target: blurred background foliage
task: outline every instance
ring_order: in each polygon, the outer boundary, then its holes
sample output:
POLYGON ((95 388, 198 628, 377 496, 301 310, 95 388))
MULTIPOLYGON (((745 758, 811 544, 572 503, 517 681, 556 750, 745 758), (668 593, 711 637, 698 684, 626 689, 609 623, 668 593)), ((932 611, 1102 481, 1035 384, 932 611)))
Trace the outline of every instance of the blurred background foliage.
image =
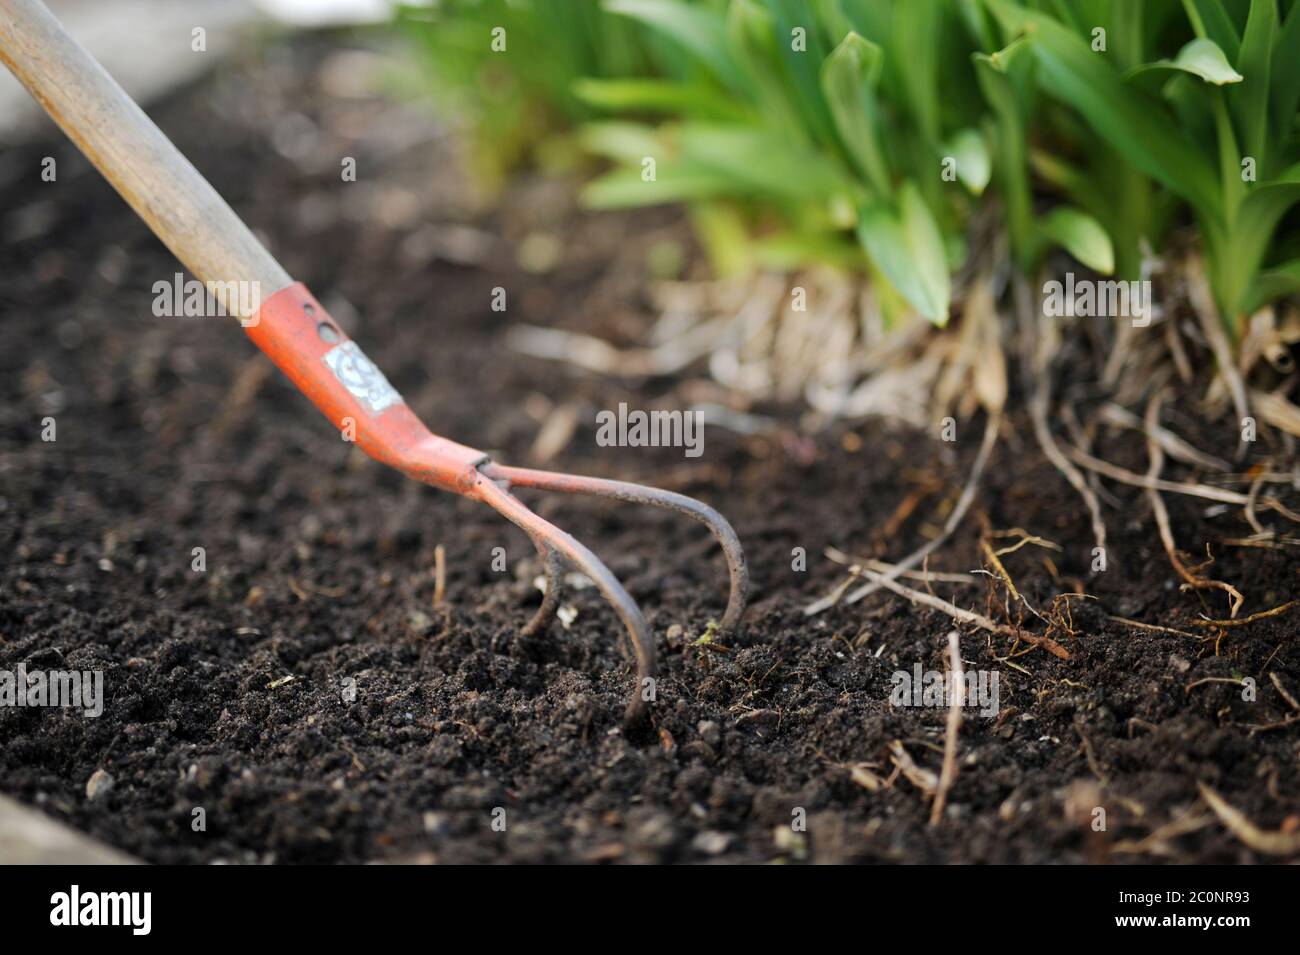
POLYGON ((1300 235, 1294 208, 1300 200, 1300 2, 1281 0, 459 0, 402 9, 400 26, 420 44, 438 97, 470 121, 479 175, 494 185, 522 164, 590 170, 583 201, 600 208, 685 203, 716 271, 724 276, 763 266, 794 269, 817 264, 864 270, 876 278, 886 315, 912 310, 941 325, 950 316, 953 275, 971 260, 974 216, 990 213, 1003 225, 1010 261, 1031 277, 1056 247, 1098 274, 1142 278, 1145 258, 1164 254, 1192 226, 1224 321, 1232 331, 1250 311, 1300 289, 1300 235))

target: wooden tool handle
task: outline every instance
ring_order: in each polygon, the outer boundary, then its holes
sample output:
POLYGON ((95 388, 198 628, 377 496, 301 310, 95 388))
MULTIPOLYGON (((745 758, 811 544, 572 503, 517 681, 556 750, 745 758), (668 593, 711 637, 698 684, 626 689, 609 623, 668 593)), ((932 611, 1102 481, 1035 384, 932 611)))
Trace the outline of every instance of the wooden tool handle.
POLYGON ((291 283, 290 277, 214 189, 80 43, 71 38, 40 0, 0 0, 0 57, 30 93, 183 264, 212 290, 230 314, 246 320, 249 297, 226 283, 255 282, 263 300, 291 283))

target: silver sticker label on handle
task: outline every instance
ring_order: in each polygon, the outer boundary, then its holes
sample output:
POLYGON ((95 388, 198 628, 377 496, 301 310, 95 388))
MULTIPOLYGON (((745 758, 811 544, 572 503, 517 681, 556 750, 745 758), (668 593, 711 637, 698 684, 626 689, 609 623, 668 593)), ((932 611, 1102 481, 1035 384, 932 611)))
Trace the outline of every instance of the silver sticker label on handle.
POLYGON ((338 381, 373 414, 378 414, 390 406, 402 403, 402 398, 389 382, 383 373, 364 353, 355 342, 348 341, 333 348, 324 355, 323 359, 338 381))

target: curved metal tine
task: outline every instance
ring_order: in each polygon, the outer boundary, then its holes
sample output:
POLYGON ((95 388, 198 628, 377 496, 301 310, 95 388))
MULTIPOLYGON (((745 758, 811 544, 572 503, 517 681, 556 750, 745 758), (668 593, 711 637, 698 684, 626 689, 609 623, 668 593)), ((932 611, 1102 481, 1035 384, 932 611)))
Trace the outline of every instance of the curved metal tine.
POLYGON ((521 636, 530 637, 542 633, 553 619, 560 603, 562 574, 562 566, 559 554, 543 540, 534 537, 534 544, 543 564, 546 581, 546 588, 541 605, 521 631, 521 636))
POLYGON ((480 481, 475 487, 474 494, 519 527, 535 541, 542 541, 560 555, 564 556, 594 581, 621 619, 628 632, 637 662, 637 681, 624 715, 624 723, 631 725, 639 723, 646 716, 646 702, 641 691, 655 674, 655 650, 648 627, 638 606, 611 571, 586 547, 570 535, 533 512, 511 494, 491 480, 492 475, 484 473, 488 480, 480 481))
POLYGON ((704 503, 684 495, 634 483, 509 466, 491 463, 481 469, 486 476, 504 481, 513 486, 607 497, 631 503, 650 505, 670 509, 694 518, 707 526, 724 551, 730 572, 730 594, 721 627, 726 630, 732 629, 743 612, 748 591, 748 571, 742 547, 732 527, 721 514, 704 503))

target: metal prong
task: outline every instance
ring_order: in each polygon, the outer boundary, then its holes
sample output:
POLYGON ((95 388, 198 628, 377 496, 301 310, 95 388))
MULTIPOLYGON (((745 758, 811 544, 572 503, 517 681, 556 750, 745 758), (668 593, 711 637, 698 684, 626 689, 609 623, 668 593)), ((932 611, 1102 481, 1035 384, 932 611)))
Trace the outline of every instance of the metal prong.
POLYGON ((482 470, 486 479, 478 482, 469 494, 489 505, 518 526, 535 541, 542 541, 558 554, 566 558, 593 580, 620 617, 628 633, 637 662, 637 681, 624 715, 624 723, 630 726, 638 724, 646 717, 646 704, 642 689, 653 679, 655 671, 655 649, 644 618, 635 602, 608 568, 586 547, 570 535, 533 512, 504 488, 495 483, 485 466, 482 470))
POLYGON ((662 507, 688 515, 706 525, 722 547, 729 566, 730 578, 730 592, 722 623, 723 630, 731 630, 742 616, 748 591, 748 573, 744 554, 736 534, 728 522, 713 508, 685 495, 628 482, 506 466, 489 462, 480 469, 489 478, 505 481, 510 486, 535 488, 566 493, 602 496, 633 503, 662 507))
POLYGON ((521 636, 530 637, 542 633, 550 623, 554 617, 559 605, 561 592, 562 570, 561 559, 556 551, 540 539, 533 539, 544 568, 546 588, 541 605, 521 631, 521 636))

